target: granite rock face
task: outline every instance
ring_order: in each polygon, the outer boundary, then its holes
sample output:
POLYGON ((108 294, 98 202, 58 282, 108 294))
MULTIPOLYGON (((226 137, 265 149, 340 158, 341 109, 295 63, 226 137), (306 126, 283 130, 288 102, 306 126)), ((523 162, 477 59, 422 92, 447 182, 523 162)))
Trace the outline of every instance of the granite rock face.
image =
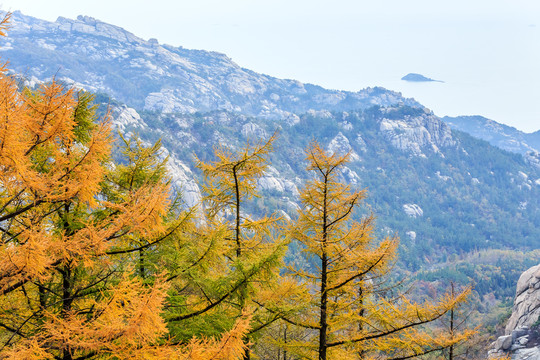
POLYGON ((404 204, 403 207, 403 211, 410 217, 416 218, 418 217, 422 217, 423 215, 423 209, 419 206, 416 204, 404 204))
POLYGON ((525 160, 530 164, 540 169, 540 152, 535 150, 531 150, 533 151, 528 151, 525 155, 525 160))
POLYGON ((524 327, 529 328, 538 321, 540 314, 540 265, 537 265, 524 272, 520 277, 517 285, 516 294, 512 314, 508 322, 505 330, 506 334, 511 334, 513 330, 524 327))
POLYGON ((540 331, 538 322, 540 318, 540 264, 525 271, 520 277, 517 284, 516 292, 516 296, 511 316, 507 323, 504 336, 500 336, 492 345, 492 349, 488 353, 490 359, 495 359, 507 355, 511 355, 511 360, 527 360, 540 359, 540 331))
POLYGON ((444 147, 452 147, 456 146, 456 142, 453 138, 449 127, 435 116, 429 113, 425 113, 417 116, 405 116, 400 119, 383 119, 380 123, 380 129, 386 139, 395 147, 403 151, 411 153, 416 156, 426 157, 425 151, 440 153, 440 149, 444 147))
POLYGON ((348 139, 340 131, 330 142, 328 146, 328 151, 333 154, 338 154, 336 155, 342 156, 349 153, 349 161, 356 161, 361 160, 359 156, 352 148, 348 139))

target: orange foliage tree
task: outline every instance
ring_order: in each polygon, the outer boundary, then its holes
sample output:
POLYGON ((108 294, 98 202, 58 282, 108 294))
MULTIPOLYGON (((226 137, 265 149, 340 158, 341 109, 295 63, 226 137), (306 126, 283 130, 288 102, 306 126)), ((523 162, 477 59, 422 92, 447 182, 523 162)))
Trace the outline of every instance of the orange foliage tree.
POLYGON ((327 154, 316 142, 307 149, 308 170, 314 173, 314 179, 308 182, 301 193, 303 205, 297 222, 292 225, 291 236, 304 244, 304 252, 317 260, 316 270, 292 269, 294 273, 304 285, 306 296, 302 303, 307 304, 296 317, 283 317, 288 324, 307 330, 306 340, 294 340, 282 345, 293 355, 308 359, 406 359, 437 351, 462 341, 471 335, 470 331, 449 334, 443 331, 436 331, 423 327, 450 311, 467 296, 467 292, 456 295, 450 294, 435 302, 416 303, 401 295, 388 299, 378 287, 381 277, 389 272, 397 251, 398 240, 390 237, 377 242, 373 236, 374 220, 373 216, 364 217, 362 221, 352 221, 350 216, 365 196, 363 191, 354 191, 340 180, 340 169, 347 161, 348 155, 327 154))
POLYGON ((112 141, 109 116, 97 122, 90 95, 64 88, 55 82, 35 90, 19 90, 13 77, 7 76, 4 69, 0 77, 0 359, 58 359, 67 360, 100 358, 133 359, 240 359, 244 353, 243 338, 248 328, 249 316, 240 317, 235 326, 220 339, 199 339, 180 346, 173 346, 166 340, 167 328, 162 314, 169 287, 166 275, 156 268, 145 269, 145 251, 150 252, 184 223, 188 217, 170 222, 171 207, 168 184, 162 165, 145 161, 152 157, 140 146, 127 146, 127 164, 114 164, 110 155, 112 141))

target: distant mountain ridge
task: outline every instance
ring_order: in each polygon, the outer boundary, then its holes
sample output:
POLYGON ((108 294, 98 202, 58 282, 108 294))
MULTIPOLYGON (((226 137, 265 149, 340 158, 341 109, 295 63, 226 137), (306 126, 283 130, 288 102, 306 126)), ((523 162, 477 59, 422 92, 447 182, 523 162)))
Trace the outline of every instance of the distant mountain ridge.
POLYGON ((540 130, 532 133, 525 133, 513 127, 498 123, 494 121, 481 116, 467 116, 449 117, 447 116, 442 118, 451 128, 466 132, 473 136, 489 142, 491 144, 505 150, 512 152, 519 153, 523 155, 531 151, 540 152, 540 130))
POLYGON ((61 17, 55 22, 39 20, 16 11, 13 15, 9 37, 1 43, 2 58, 10 60, 10 68, 30 78, 44 79, 56 74, 58 78, 73 82, 89 90, 108 93, 116 99, 138 109, 168 112, 188 112, 220 110, 233 111, 266 118, 295 120, 295 114, 313 110, 340 111, 365 108, 375 105, 385 106, 401 103, 412 106, 422 106, 414 100, 405 98, 398 93, 381 88, 369 88, 356 92, 328 90, 316 85, 304 84, 298 81, 279 79, 240 67, 224 54, 200 50, 192 50, 160 44, 154 39, 146 41, 119 27, 85 16, 72 20, 61 17))

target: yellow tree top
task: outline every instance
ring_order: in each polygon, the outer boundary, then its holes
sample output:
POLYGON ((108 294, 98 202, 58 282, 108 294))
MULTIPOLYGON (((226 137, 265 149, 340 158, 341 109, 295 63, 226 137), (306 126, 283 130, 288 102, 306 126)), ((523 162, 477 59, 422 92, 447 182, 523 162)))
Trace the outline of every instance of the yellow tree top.
POLYGON ((235 212, 238 203, 249 199, 257 195, 256 187, 257 181, 264 173, 268 164, 267 156, 272 150, 272 145, 278 134, 274 134, 266 142, 253 145, 248 144, 239 151, 234 151, 227 147, 223 146, 219 146, 214 149, 214 153, 216 160, 206 163, 201 161, 197 158, 198 166, 202 171, 206 181, 203 190, 206 195, 205 199, 213 210, 212 215, 227 208, 235 212))

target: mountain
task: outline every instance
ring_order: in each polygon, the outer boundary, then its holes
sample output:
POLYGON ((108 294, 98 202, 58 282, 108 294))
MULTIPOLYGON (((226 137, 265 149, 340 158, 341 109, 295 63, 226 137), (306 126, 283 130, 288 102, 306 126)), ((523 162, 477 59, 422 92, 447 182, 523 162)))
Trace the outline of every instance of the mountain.
MULTIPOLYGON (((137 120, 123 121, 122 131, 142 134, 150 142, 160 138, 176 159, 185 163, 188 168, 193 169, 192 152, 196 153, 201 159, 209 160, 215 143, 237 147, 249 140, 265 139, 277 129, 281 132, 272 159, 272 167, 258 185, 268 197, 260 201, 260 209, 278 208, 293 216, 298 201, 297 190, 306 179, 303 149, 313 137, 321 142, 331 151, 343 153, 350 151, 352 160, 345 170, 344 177, 351 185, 369 189, 369 203, 379 218, 379 224, 385 229, 399 232, 402 236, 402 258, 413 268, 428 263, 447 260, 448 256, 478 249, 495 248, 533 249, 540 245, 540 205, 537 200, 540 193, 540 171, 528 165, 520 155, 508 153, 461 132, 453 132, 435 116, 424 109, 400 105, 392 107, 377 107, 351 112, 320 112, 312 111, 298 115, 299 119, 296 123, 285 123, 222 111, 193 114, 167 114, 144 111, 137 115, 127 108, 123 108, 120 119, 131 113, 137 120)), ((193 201, 201 195, 193 193, 193 201)))
MULTIPOLYGON (((263 196, 251 203, 249 211, 254 216, 276 209, 285 217, 294 217, 299 204, 298 190, 307 179, 304 149, 315 138, 330 151, 341 153, 350 152, 351 161, 341 175, 351 186, 368 189, 367 204, 358 217, 372 211, 378 216, 379 235, 401 235, 400 266, 404 273, 418 270, 443 271, 464 282, 475 281, 480 297, 491 293, 503 298, 514 285, 518 275, 501 274, 501 268, 488 257, 455 276, 450 270, 457 259, 464 259, 481 251, 520 254, 540 247, 540 169, 517 154, 509 153, 460 131, 454 130, 418 102, 382 88, 370 88, 354 92, 325 89, 319 86, 275 78, 240 67, 223 54, 159 44, 156 40, 145 41, 120 28, 83 16, 75 20, 60 18, 55 22, 47 22, 15 12, 9 37, 0 41, 2 60, 9 60, 9 67, 22 77, 24 84, 31 87, 55 77, 65 83, 96 92, 102 114, 110 107, 116 129, 129 137, 136 134, 149 144, 162 139, 164 156, 168 156, 173 185, 182 195, 187 205, 194 205, 201 197, 198 181, 201 177, 195 166, 194 152, 201 160, 211 159, 213 147, 219 144, 237 149, 247 143, 266 139, 277 130, 279 134, 269 169, 257 184, 263 196), (494 284, 488 283, 481 270, 487 267, 499 273, 505 280, 494 284)), ((296 262, 299 251, 293 247, 288 260, 296 262)), ((521 256, 538 262, 538 252, 521 256)))
POLYGON ((525 133, 513 127, 498 123, 494 121, 481 116, 460 116, 458 117, 443 117, 442 120, 448 124, 451 128, 466 132, 473 136, 487 141, 491 144, 505 150, 512 152, 519 153, 524 155, 531 151, 536 152, 540 152, 540 131, 532 133, 525 133))
POLYGON ((379 88, 370 88, 357 92, 330 90, 292 80, 284 80, 261 74, 240 67, 224 54, 199 50, 192 50, 160 44, 154 39, 146 41, 120 28, 86 16, 79 16, 76 21, 60 17, 56 22, 48 22, 14 12, 8 38, 0 46, 4 59, 9 59, 11 69, 31 79, 49 79, 53 76, 93 91, 106 92, 116 99, 134 108, 155 111, 192 113, 198 111, 227 110, 272 119, 294 119, 296 113, 303 113, 309 110, 339 110, 365 108, 375 105, 385 106, 402 102, 412 106, 421 106, 412 99, 405 99, 398 93, 379 88))

